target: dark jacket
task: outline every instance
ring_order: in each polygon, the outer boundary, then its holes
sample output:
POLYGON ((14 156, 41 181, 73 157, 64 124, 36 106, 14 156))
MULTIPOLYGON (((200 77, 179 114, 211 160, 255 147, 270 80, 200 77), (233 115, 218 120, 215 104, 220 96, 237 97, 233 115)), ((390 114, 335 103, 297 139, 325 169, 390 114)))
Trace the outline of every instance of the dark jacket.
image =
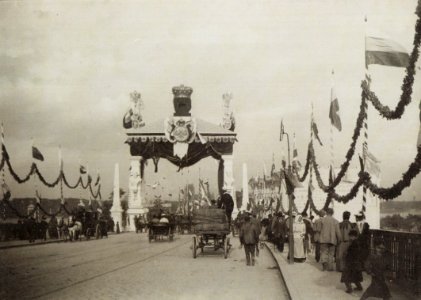
POLYGON ((252 244, 256 244, 258 241, 259 236, 258 229, 251 221, 245 221, 242 225, 241 229, 240 230, 240 243, 248 245, 252 244))

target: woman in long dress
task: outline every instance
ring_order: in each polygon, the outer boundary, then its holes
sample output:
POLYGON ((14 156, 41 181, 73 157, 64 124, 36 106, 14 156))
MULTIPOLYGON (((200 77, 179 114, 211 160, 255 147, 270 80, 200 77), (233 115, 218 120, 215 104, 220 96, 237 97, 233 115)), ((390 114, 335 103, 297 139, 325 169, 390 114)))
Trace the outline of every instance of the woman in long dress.
POLYGON ((306 255, 304 249, 304 240, 306 229, 301 215, 296 216, 298 217, 294 217, 293 231, 294 243, 294 261, 297 262, 304 262, 306 259, 306 255))

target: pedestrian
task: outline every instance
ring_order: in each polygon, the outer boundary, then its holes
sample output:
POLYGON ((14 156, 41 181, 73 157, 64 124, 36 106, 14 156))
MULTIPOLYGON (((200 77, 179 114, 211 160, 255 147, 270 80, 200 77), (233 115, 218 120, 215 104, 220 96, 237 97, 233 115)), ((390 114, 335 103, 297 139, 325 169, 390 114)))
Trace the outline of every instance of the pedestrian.
POLYGON ((365 219, 365 215, 364 212, 360 211, 359 213, 355 215, 357 229, 358 229, 359 234, 361 234, 363 230, 364 224, 368 224, 367 223, 365 219))
POLYGON ((362 264, 363 262, 363 268, 369 256, 370 252, 371 235, 370 234, 370 227, 368 223, 364 223, 362 231, 359 235, 357 239, 361 249, 361 255, 360 253, 362 264))
MULTIPOLYGON (((357 230, 357 226, 356 224, 349 221, 351 213, 348 211, 344 211, 343 214, 343 221, 339 223, 339 226, 341 234, 341 238, 342 238, 337 247, 336 252, 336 269, 339 273, 340 272, 344 269, 344 257, 347 250, 350 244, 349 232, 352 230, 357 230)), ((358 230, 357 233, 358 235, 358 230)))
POLYGON ((43 216, 41 221, 39 225, 40 234, 40 238, 44 240, 45 242, 47 239, 48 224, 46 220, 46 216, 43 216))
POLYGON ((294 221, 293 226, 294 250, 294 261, 297 262, 303 262, 306 260, 306 256, 304 242, 306 231, 306 227, 304 223, 302 215, 300 215, 296 216, 294 213, 293 218, 294 221))
POLYGON ((308 216, 306 212, 301 213, 302 219, 305 225, 304 247, 304 252, 306 255, 311 252, 310 246, 310 242, 313 238, 312 239, 313 234, 313 230, 312 223, 310 219, 308 219, 308 216))
POLYGON ((256 227, 251 221, 250 215, 246 215, 244 218, 244 222, 240 230, 240 238, 241 246, 245 246, 244 247, 246 258, 246 263, 249 267, 250 265, 254 266, 255 262, 255 250, 259 235, 256 227))
MULTIPOLYGON (((252 214, 251 219, 252 224, 255 226, 258 233, 258 237, 260 237, 261 231, 261 227, 260 223, 257 218, 257 216, 254 212, 254 214, 252 214)), ((256 257, 259 257, 259 242, 256 243, 256 247, 255 254, 256 252, 256 257)))
POLYGON ((284 249, 284 245, 286 232, 286 227, 283 216, 281 212, 278 212, 273 218, 272 222, 271 229, 273 240, 274 243, 279 252, 283 253, 284 249))
POLYGON ((36 237, 37 233, 36 230, 37 232, 36 222, 34 217, 33 214, 30 214, 26 220, 25 225, 28 237, 29 243, 31 243, 35 242, 36 237))
POLYGON ((321 255, 320 260, 322 263, 322 270, 333 271, 334 267, 334 262, 335 248, 337 244, 341 241, 341 237, 339 227, 339 223, 333 216, 334 212, 332 208, 326 208, 326 216, 322 219, 321 223, 320 240, 320 245, 321 255))
POLYGON ((346 293, 352 293, 352 283, 356 284, 356 290, 361 291, 362 289, 361 282, 363 281, 362 272, 363 268, 361 259, 360 255, 361 251, 360 245, 357 240, 358 232, 356 229, 352 229, 347 233, 347 237, 349 240, 349 244, 343 258, 343 269, 341 277, 341 282, 345 283, 346 289, 346 293))
POLYGON ((231 229, 232 211, 233 213, 234 206, 234 202, 232 197, 228 192, 227 188, 225 186, 222 190, 222 195, 221 195, 218 207, 224 209, 228 220, 229 229, 231 229))
POLYGON ((120 232, 120 228, 118 220, 116 223, 116 233, 119 234, 120 232))
POLYGON ((386 262, 385 256, 387 251, 383 243, 380 242, 375 245, 375 253, 370 256, 367 263, 366 268, 367 273, 371 275, 372 279, 371 283, 360 299, 363 300, 372 297, 381 298, 385 300, 392 298, 388 287, 386 283, 385 274, 389 266, 386 262))
POLYGON ((313 227, 314 233, 315 253, 315 259, 318 263, 320 260, 320 234, 322 226, 321 224, 322 220, 325 215, 325 211, 323 210, 321 210, 319 214, 319 218, 318 219, 314 221, 314 225, 313 227))

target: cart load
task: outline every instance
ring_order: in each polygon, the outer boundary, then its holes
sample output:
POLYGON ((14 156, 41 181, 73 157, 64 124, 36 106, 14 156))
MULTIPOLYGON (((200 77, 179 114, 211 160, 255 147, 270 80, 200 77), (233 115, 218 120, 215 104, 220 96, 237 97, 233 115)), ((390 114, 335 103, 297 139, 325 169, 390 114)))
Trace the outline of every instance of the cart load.
POLYGON ((195 211, 193 215, 193 222, 194 228, 196 232, 209 231, 229 231, 228 221, 224 210, 215 208, 202 208, 195 211))
POLYGON ((203 208, 196 210, 193 214, 193 222, 195 234, 192 242, 193 258, 197 258, 197 250, 200 250, 203 255, 205 247, 206 248, 214 250, 222 249, 224 254, 224 258, 227 258, 231 246, 229 242, 229 237, 226 236, 230 233, 229 228, 228 220, 226 216, 225 210, 214 208, 203 208))

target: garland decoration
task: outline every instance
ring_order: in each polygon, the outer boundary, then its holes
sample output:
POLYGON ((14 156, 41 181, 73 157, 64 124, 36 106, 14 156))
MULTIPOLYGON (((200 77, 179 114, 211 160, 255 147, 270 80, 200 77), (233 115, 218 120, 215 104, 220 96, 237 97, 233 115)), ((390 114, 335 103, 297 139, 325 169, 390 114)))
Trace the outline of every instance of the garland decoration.
MULTIPOLYGON (((76 189, 80 184, 84 190, 89 188, 89 190, 92 196, 95 200, 99 197, 101 200, 101 195, 100 191, 102 185, 98 184, 98 188, 95 194, 92 187, 92 178, 89 174, 86 184, 83 183, 82 176, 79 177, 76 184, 72 185, 68 182, 63 169, 62 165, 61 165, 59 174, 55 180, 51 182, 47 181, 39 170, 35 162, 32 163, 28 174, 23 177, 20 177, 13 168, 10 161, 10 157, 7 151, 5 144, 2 144, 2 158, 0 164, 0 171, 7 165, 9 172, 15 181, 21 184, 29 181, 32 175, 36 174, 41 182, 46 186, 52 188, 56 186, 60 183, 64 183, 68 188, 72 189, 76 189)), ((99 173, 98 177, 96 182, 99 182, 99 173)))
POLYGON ((380 114, 383 117, 389 120, 400 119, 404 112, 406 107, 411 101, 411 97, 413 90, 414 76, 416 72, 416 63, 419 57, 419 48, 421 40, 421 9, 418 9, 421 5, 419 1, 416 13, 418 17, 415 27, 415 33, 414 37, 413 46, 414 46, 409 59, 409 64, 406 69, 406 75, 404 79, 403 83, 401 87, 402 93, 400 97, 400 100, 394 110, 391 110, 387 105, 383 105, 378 98, 375 93, 371 91, 367 80, 363 81, 361 86, 366 95, 368 100, 372 103, 375 108, 380 114))
POLYGON ((420 173, 421 169, 421 146, 418 146, 417 154, 413 162, 409 166, 407 171, 402 175, 402 179, 395 183, 389 188, 382 188, 371 182, 369 178, 368 173, 365 173, 365 177, 368 177, 368 180, 365 181, 364 184, 372 193, 378 196, 383 199, 388 200, 395 198, 401 195, 402 191, 406 188, 410 186, 412 180, 420 173))
POLYGON ((306 178, 308 174, 309 168, 310 167, 312 154, 310 150, 310 144, 309 144, 307 152, 306 162, 303 175, 301 177, 298 173, 298 172, 297 168, 294 168, 297 178, 300 182, 303 182, 306 178))

